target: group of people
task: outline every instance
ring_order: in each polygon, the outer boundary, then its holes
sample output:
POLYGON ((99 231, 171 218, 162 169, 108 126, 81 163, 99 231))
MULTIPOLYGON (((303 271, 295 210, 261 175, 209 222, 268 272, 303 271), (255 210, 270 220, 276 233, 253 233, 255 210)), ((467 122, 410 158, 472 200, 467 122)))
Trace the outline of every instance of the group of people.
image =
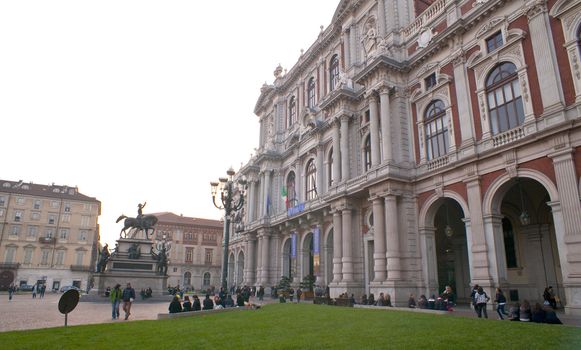
POLYGON ((236 296, 236 300, 233 299, 231 294, 222 294, 223 290, 221 290, 221 293, 211 298, 210 294, 206 294, 205 298, 202 302, 196 294, 192 296, 193 302, 188 295, 184 295, 182 303, 182 298, 176 294, 171 301, 168 309, 170 314, 175 313, 206 310, 221 309, 235 307, 253 306, 249 301, 250 293, 243 293, 241 290, 236 296))
POLYGON ((112 307, 112 319, 120 319, 120 310, 119 310, 121 302, 123 303, 124 319, 127 320, 131 314, 131 308, 132 304, 135 299, 135 290, 132 288, 130 283, 127 283, 126 288, 122 289, 120 284, 116 284, 114 288, 110 292, 109 297, 111 301, 112 307))
MULTIPOLYGON (((525 299, 522 304, 514 303, 510 308, 508 313, 505 309, 507 300, 503 292, 500 288, 496 288, 494 301, 496 304, 496 310, 498 315, 498 319, 503 320, 506 315, 508 320, 514 321, 544 323, 557 324, 562 324, 555 313, 556 305, 555 297, 551 285, 545 289, 543 296, 545 300, 543 305, 537 302, 532 308, 529 301, 525 299)), ((474 285, 471 295, 472 304, 476 313, 479 318, 488 318, 487 309, 487 304, 490 300, 490 298, 480 285, 474 285)))
MULTIPOLYGON (((42 283, 37 283, 32 286, 32 298, 35 299, 37 298, 37 294, 41 299, 44 298, 44 297, 46 289, 46 285, 42 283)), ((9 300, 12 300, 14 295, 19 289, 14 283, 11 283, 8 289, 9 300)))
MULTIPOLYGON (((384 294, 382 291, 376 301, 373 293, 369 293, 369 297, 365 294, 362 296, 360 304, 363 305, 367 305, 384 306, 391 307, 393 306, 391 302, 391 296, 388 294, 384 294)), ((351 299, 353 296, 352 294, 351 299)))

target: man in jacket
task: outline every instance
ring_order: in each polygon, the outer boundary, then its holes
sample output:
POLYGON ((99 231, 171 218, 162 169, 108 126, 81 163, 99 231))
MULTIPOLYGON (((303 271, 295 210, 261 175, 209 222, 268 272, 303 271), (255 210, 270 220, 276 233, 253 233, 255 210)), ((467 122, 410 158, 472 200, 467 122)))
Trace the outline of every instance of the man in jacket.
POLYGON ((112 307, 112 319, 118 319, 120 314, 119 310, 119 306, 122 299, 122 291, 120 287, 120 284, 117 284, 112 291, 109 292, 109 297, 111 301, 112 307))
POLYGON ((123 305, 123 309, 125 313, 125 320, 127 320, 130 314, 131 306, 135 298, 135 290, 132 288, 130 283, 127 283, 127 287, 123 290, 122 295, 123 305))

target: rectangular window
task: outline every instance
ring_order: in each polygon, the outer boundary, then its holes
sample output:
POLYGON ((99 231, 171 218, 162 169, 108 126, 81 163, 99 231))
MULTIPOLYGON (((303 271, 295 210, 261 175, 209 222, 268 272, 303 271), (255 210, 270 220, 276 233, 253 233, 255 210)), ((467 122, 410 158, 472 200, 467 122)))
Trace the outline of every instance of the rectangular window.
POLYGON ((0 217, 4 216, 5 209, 4 211, 4 209, 0 209, 0 217))
POLYGON ((83 206, 83 210, 86 211, 91 211, 92 209, 92 204, 86 203, 84 203, 83 206))
POLYGON ((71 204, 69 203, 64 203, 64 212, 68 212, 67 213, 71 211, 71 204))
POLYGON ((31 220, 37 221, 40 220, 40 212, 32 212, 31 215, 31 220))
POLYGON ((193 261, 193 252, 194 248, 192 247, 186 247, 186 251, 185 260, 186 263, 192 263, 193 261))
POLYGON ((0 207, 4 207, 5 205, 5 196, 0 196, 0 207))
POLYGON ((76 254, 76 265, 83 265, 84 256, 84 252, 82 251, 77 251, 76 254))
POLYGON ((28 237, 30 237, 35 238, 38 232, 38 227, 36 226, 29 226, 28 229, 28 237))
POLYGON ((32 262, 33 248, 25 248, 24 257, 24 264, 31 264, 32 262))
POLYGON ((63 214, 62 217, 62 222, 65 223, 69 223, 70 221, 71 215, 69 214, 63 214))
POLYGON ((48 249, 43 249, 41 253, 41 265, 48 265, 48 260, 50 252, 48 249))
POLYGON ((79 233, 79 241, 86 241, 87 237, 87 231, 85 230, 80 230, 79 233))
POLYGON ((14 262, 14 256, 16 251, 16 247, 8 247, 6 248, 5 259, 5 263, 9 264, 14 262))
POLYGON ((54 208, 58 208, 59 206, 59 202, 57 201, 51 201, 51 207, 54 208))
POLYGON ((88 216, 82 216, 81 219, 81 227, 89 227, 89 225, 90 217, 88 216))
POLYGON ((14 216, 14 221, 16 222, 20 222, 23 215, 23 212, 19 210, 16 210, 14 216))
POLYGON ((67 229, 61 229, 60 232, 59 238, 62 240, 64 240, 68 239, 69 230, 67 229))
POLYGON ((499 31, 494 34, 488 38, 486 40, 487 52, 490 53, 496 50, 502 46, 503 44, 502 32, 500 31, 499 31))
POLYGON ((213 250, 211 249, 205 249, 205 264, 212 264, 213 250))
POLYGON ((431 73, 424 81, 425 81, 426 90, 428 90, 437 85, 436 75, 435 73, 431 73))
POLYGON ((41 208, 41 200, 36 199, 38 200, 34 200, 33 208, 37 210, 41 208))
POLYGON ((52 228, 47 228, 45 232, 45 237, 49 239, 53 238, 54 232, 52 228))
POLYGON ((20 225, 13 225, 11 229, 10 234, 13 236, 18 236, 20 233, 21 228, 20 225))
POLYGON ((64 263, 65 251, 63 250, 58 250, 56 256, 56 265, 62 266, 64 263))
POLYGON ((56 214, 53 214, 49 213, 48 218, 48 224, 55 224, 56 220, 56 214))
POLYGON ((25 198, 21 197, 17 197, 16 200, 16 204, 19 205, 24 205, 25 203, 25 198))

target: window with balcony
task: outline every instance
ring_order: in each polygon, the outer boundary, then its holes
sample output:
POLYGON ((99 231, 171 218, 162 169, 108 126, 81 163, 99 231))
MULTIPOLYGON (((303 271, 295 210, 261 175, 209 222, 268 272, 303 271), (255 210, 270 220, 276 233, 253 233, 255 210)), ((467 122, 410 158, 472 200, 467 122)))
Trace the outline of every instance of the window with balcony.
POLYGON ((296 100, 294 96, 292 96, 289 101, 288 108, 288 122, 287 127, 291 127, 297 120, 297 111, 296 100))
POLYGON ((334 90, 337 86, 339 81, 339 57, 338 55, 334 55, 331 59, 329 67, 329 75, 330 87, 330 91, 334 90))
POLYGON ((308 82, 307 87, 307 91, 308 107, 312 109, 313 108, 315 107, 316 103, 316 86, 314 77, 311 77, 308 82))
POLYGON ((503 40, 502 33, 503 32, 499 31, 494 34, 486 39, 487 52, 490 53, 497 50, 499 48, 503 45, 503 40))
POLYGON ((316 180, 317 176, 317 170, 315 164, 314 159, 310 159, 307 164, 305 173, 306 177, 305 197, 307 201, 310 200, 314 200, 317 196, 316 180))
POLYGON ((517 127, 523 124, 524 120, 524 110, 519 83, 518 75, 514 64, 508 62, 504 62, 495 67, 490 73, 486 81, 486 91, 492 134, 495 135, 517 127))
POLYGON ((370 135, 367 135, 364 141, 363 149, 363 153, 364 169, 366 173, 372 166, 371 149, 371 140, 370 135))
POLYGON ((435 100, 428 105, 424 114, 424 120, 426 144, 426 151, 427 159, 430 160, 444 156, 447 152, 449 144, 448 123, 448 118, 444 103, 440 100, 435 100))

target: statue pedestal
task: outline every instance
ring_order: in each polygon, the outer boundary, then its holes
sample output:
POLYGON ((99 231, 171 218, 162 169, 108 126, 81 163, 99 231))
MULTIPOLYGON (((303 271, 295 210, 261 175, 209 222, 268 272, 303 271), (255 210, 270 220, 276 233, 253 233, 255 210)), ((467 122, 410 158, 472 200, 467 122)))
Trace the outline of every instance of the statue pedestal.
POLYGON ((112 254, 108 262, 105 272, 94 274, 94 285, 89 294, 104 295, 108 286, 112 289, 116 284, 120 284, 121 288, 125 288, 126 284, 130 283, 135 290, 138 298, 142 289, 151 288, 153 296, 160 296, 167 293, 167 275, 160 275, 157 271, 157 262, 150 253, 152 245, 151 240, 130 238, 121 238, 117 240, 117 251, 112 254))

